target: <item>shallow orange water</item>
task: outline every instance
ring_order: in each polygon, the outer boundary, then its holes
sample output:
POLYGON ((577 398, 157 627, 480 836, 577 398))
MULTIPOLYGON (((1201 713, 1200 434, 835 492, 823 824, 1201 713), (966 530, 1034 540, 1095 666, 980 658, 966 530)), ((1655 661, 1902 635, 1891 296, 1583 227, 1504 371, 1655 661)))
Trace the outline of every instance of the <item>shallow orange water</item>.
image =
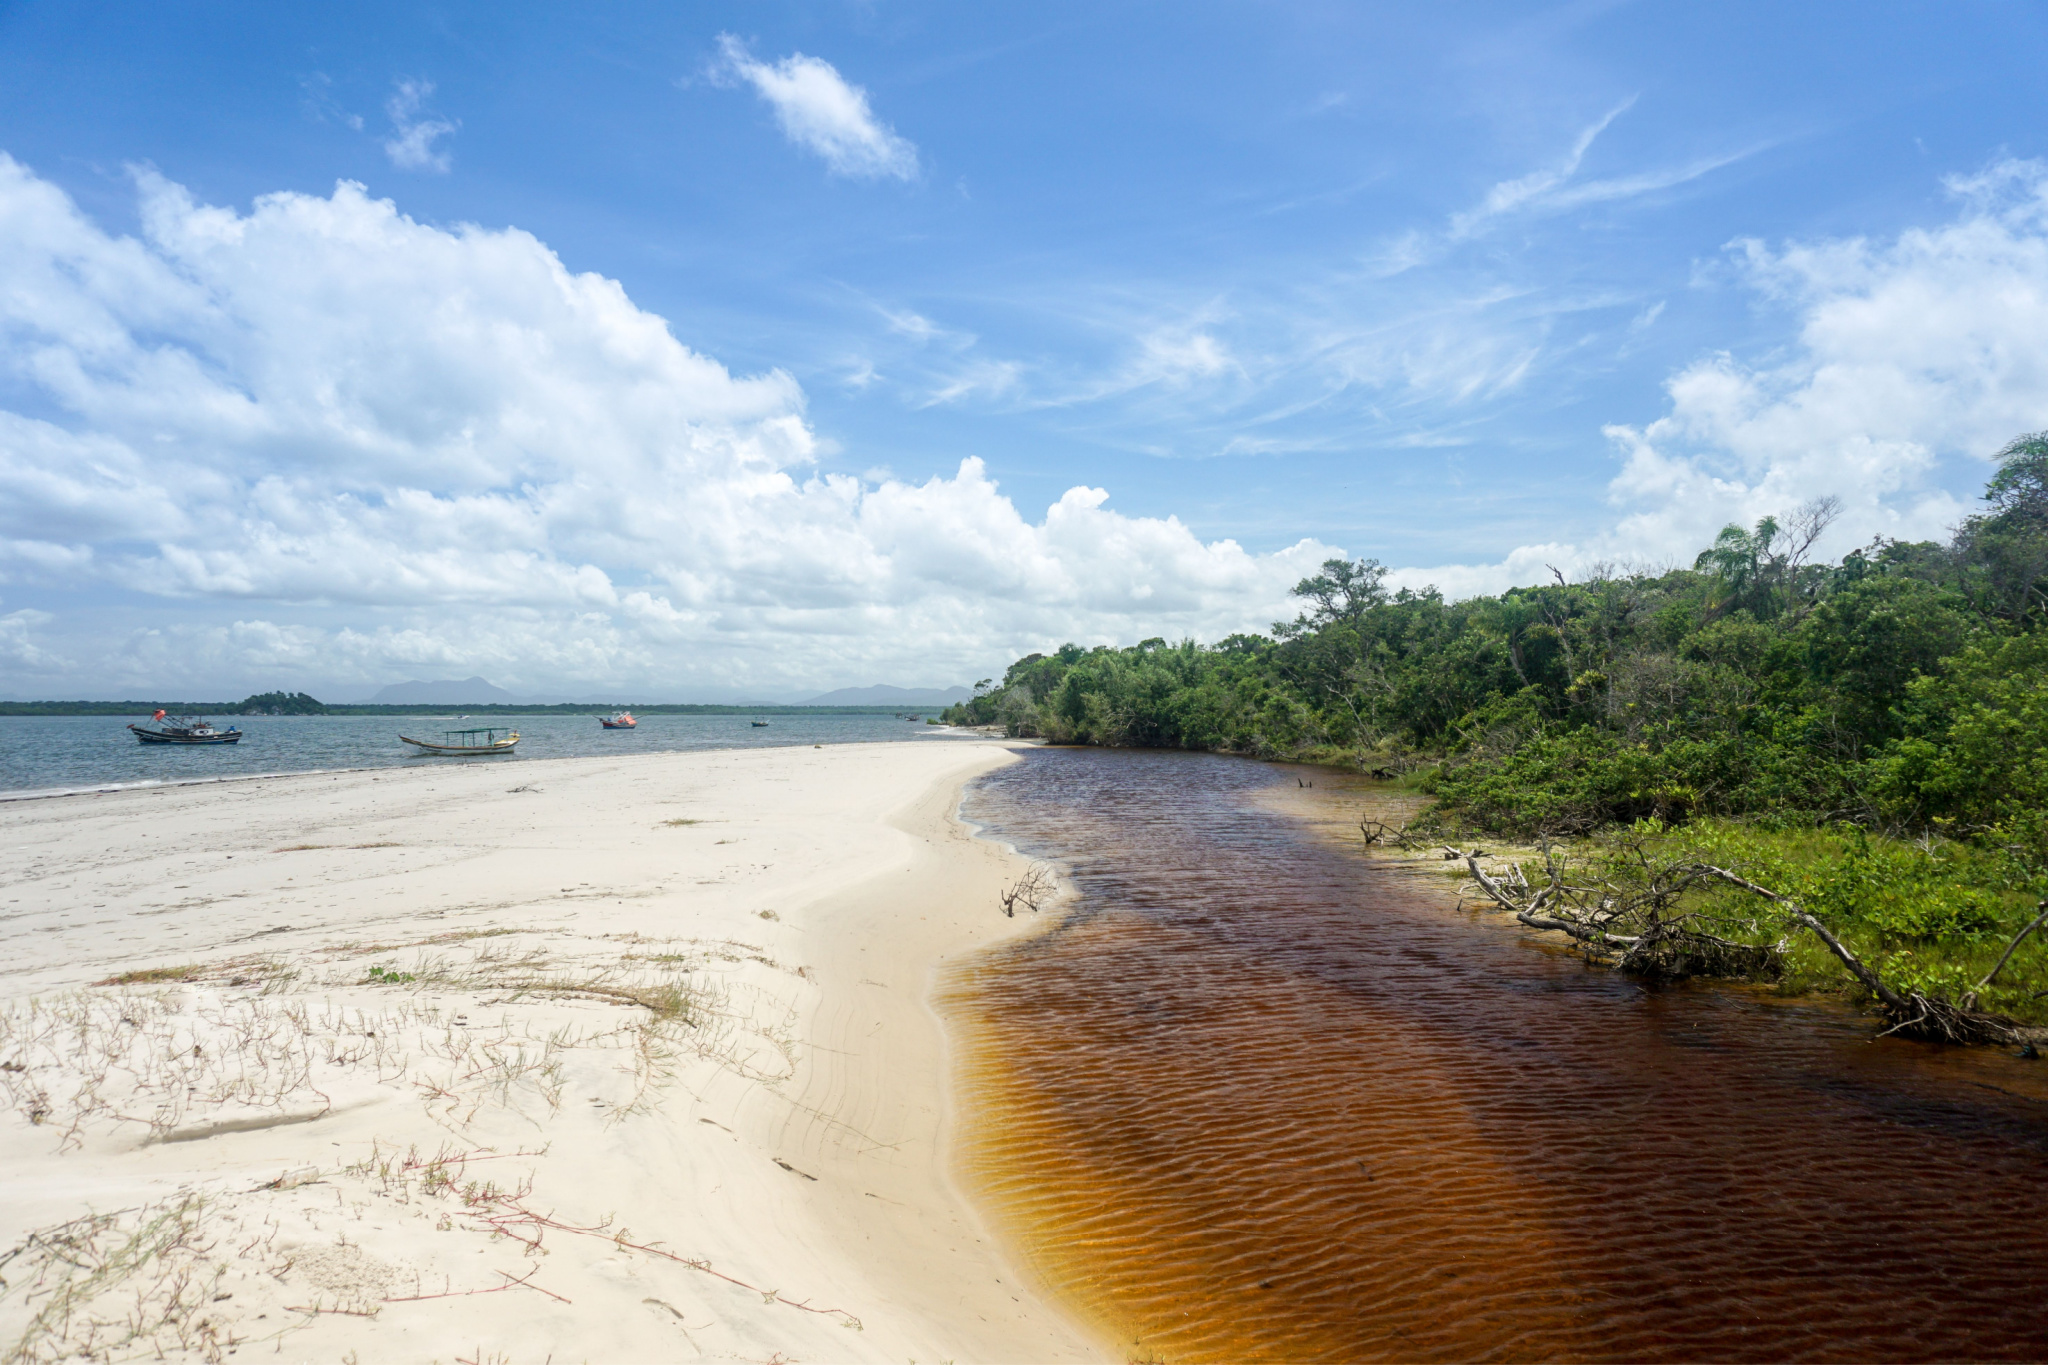
POLYGON ((940 1001, 963 1044, 964 1165, 999 1225, 1044 1282, 1142 1360, 2048 1358, 2048 1063, 1883 1040, 1855 1014, 1721 987, 1646 988, 1452 906, 1442 881, 1367 860, 1315 826, 1360 796, 1297 788, 1295 770, 1201 755, 1038 750, 972 788, 966 813, 1001 837, 1072 870, 1083 900, 1055 929, 972 961, 943 984, 940 1001))

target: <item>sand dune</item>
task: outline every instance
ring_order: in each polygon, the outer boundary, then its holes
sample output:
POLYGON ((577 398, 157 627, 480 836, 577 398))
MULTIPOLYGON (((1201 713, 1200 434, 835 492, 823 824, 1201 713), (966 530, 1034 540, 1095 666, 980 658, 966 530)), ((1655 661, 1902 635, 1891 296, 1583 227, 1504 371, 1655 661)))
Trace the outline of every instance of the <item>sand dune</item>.
POLYGON ((337 1360, 1063 1360, 1100 1358, 1102 1347, 1018 1279, 947 1174, 944 1039, 925 997, 936 964, 1022 927, 994 909, 1021 861, 955 822, 960 784, 1009 757, 997 744, 911 743, 412 768, 125 792, 0 805, 10 875, 0 900, 10 951, 0 970, 0 1248, 0 1336, 29 1361, 80 1356, 337 1360))

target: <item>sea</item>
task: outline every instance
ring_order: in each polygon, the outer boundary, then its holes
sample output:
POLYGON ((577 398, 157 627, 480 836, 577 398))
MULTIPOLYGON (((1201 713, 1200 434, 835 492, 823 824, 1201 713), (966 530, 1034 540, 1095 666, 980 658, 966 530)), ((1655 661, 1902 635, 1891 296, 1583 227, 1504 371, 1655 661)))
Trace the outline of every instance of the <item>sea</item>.
POLYGON ((642 717, 634 730, 604 730, 595 715, 532 715, 463 718, 448 716, 215 717, 216 725, 240 727, 245 737, 235 745, 142 745, 126 727, 135 717, 95 716, 0 717, 0 799, 306 772, 480 762, 514 767, 539 760, 656 751, 681 751, 878 742, 911 739, 942 743, 978 736, 882 714, 769 715, 767 727, 755 727, 747 715, 655 715, 642 717), (435 740, 443 731, 481 725, 511 726, 519 731, 522 741, 512 754, 479 758, 424 757, 400 740, 400 732, 435 740))

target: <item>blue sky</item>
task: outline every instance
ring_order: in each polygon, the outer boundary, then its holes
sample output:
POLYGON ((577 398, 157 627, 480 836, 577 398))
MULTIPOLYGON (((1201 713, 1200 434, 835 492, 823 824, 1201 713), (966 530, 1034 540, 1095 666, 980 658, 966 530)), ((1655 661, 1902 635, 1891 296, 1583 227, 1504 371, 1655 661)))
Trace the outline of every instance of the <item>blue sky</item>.
POLYGON ((0 693, 22 696, 299 684, 341 696, 405 677, 485 675, 521 690, 760 696, 866 682, 957 683, 1049 642, 1215 634, 1273 619, 1301 568, 1341 550, 1464 593, 1605 562, 1686 561, 1719 524, 1842 495, 1838 540, 1937 535, 1963 513, 2005 437, 2048 424, 2048 277, 2038 84, 2048 29, 2038 5, 911 5, 305 6, 0 4, 0 151, 11 157, 8 309, 0 335, 0 693), (610 284, 567 301, 545 265, 610 284))

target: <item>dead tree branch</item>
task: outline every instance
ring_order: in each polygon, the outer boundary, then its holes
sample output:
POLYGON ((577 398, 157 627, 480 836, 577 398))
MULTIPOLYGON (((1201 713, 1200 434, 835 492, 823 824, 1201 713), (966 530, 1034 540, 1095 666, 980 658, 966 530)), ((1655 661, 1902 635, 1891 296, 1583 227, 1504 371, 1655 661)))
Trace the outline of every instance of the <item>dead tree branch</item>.
POLYGON ((2048 902, 2043 905, 2041 914, 2015 937, 2006 954, 1978 986, 1955 1003, 1931 997, 1915 989, 1900 992, 1887 985, 1875 971, 1855 956, 1822 922, 1792 900, 1722 868, 1700 865, 1703 872, 1774 902, 1799 924, 1813 932, 1880 1003, 1893 1025, 1885 1031, 1944 1043, 2019 1042, 2026 1036, 2014 1020, 1976 1010, 1977 993, 1986 988, 2023 937, 2048 918, 2048 902))
POLYGON ((2048 923, 2048 898, 2037 904, 2038 915, 2014 936, 1997 962, 1966 996, 1962 1002, 1965 1008, 1974 1008, 1980 994, 1990 986, 2006 965, 2022 942, 2029 934, 2039 930, 2044 923, 2048 923))
POLYGON ((1372 817, 1361 817, 1359 827, 1367 845, 1389 845, 1405 849, 1414 846, 1405 828, 1392 826, 1372 817))
POLYGON ((1905 1000, 1883 983, 1876 973, 1859 959, 1819 920, 1790 899, 1719 867, 1700 865, 1706 874, 1770 900, 1785 910, 1790 917, 1815 934, 1844 965, 1852 975, 1876 996, 1890 1012, 1904 1014, 1909 1010, 1905 1000))
MULTIPOLYGON (((1580 941, 1604 948, 1634 949, 1640 937, 1611 934, 1579 917, 1566 919, 1540 913, 1559 898, 1559 893, 1564 887, 1554 862, 1552 883, 1531 900, 1524 900, 1509 887, 1489 876, 1482 870, 1475 855, 1469 854, 1464 858, 1470 873, 1491 899, 1516 916, 1517 920, 1534 928, 1564 932, 1580 941)), ((1518 889, 1525 894, 1528 889, 1525 881, 1518 889)), ((1517 881, 1521 881, 1518 868, 1514 874, 1517 881)))
POLYGON ((1589 886, 1567 882, 1563 862, 1552 848, 1544 848, 1547 884, 1533 889, 1518 862, 1491 874, 1479 864, 1480 852, 1444 851, 1462 859, 1475 883, 1491 901, 1533 929, 1562 932, 1618 970, 1675 977, 1702 975, 1745 976, 1776 975, 1780 970, 1784 945, 1747 943, 1725 935, 1728 923, 1750 932, 1761 926, 1692 895, 1710 883, 1731 886, 1768 902, 1791 923, 1812 933, 1877 1002, 1891 1026, 1884 1031, 1938 1042, 2026 1042, 2036 1034, 2011 1019, 1979 1010, 1978 1003, 2029 935, 2048 927, 2048 899, 2038 903, 2038 914, 2014 936, 1993 968, 1957 1001, 1888 983, 1874 966, 1858 956, 1825 923, 1795 900, 1723 867, 1684 858, 1662 860, 1637 844, 1626 844, 1589 886))
POLYGON ((1014 886, 999 892, 999 899, 1003 913, 1013 918, 1019 905, 1035 913, 1039 911, 1044 901, 1049 899, 1056 887, 1055 881, 1043 866, 1034 864, 1014 886))

